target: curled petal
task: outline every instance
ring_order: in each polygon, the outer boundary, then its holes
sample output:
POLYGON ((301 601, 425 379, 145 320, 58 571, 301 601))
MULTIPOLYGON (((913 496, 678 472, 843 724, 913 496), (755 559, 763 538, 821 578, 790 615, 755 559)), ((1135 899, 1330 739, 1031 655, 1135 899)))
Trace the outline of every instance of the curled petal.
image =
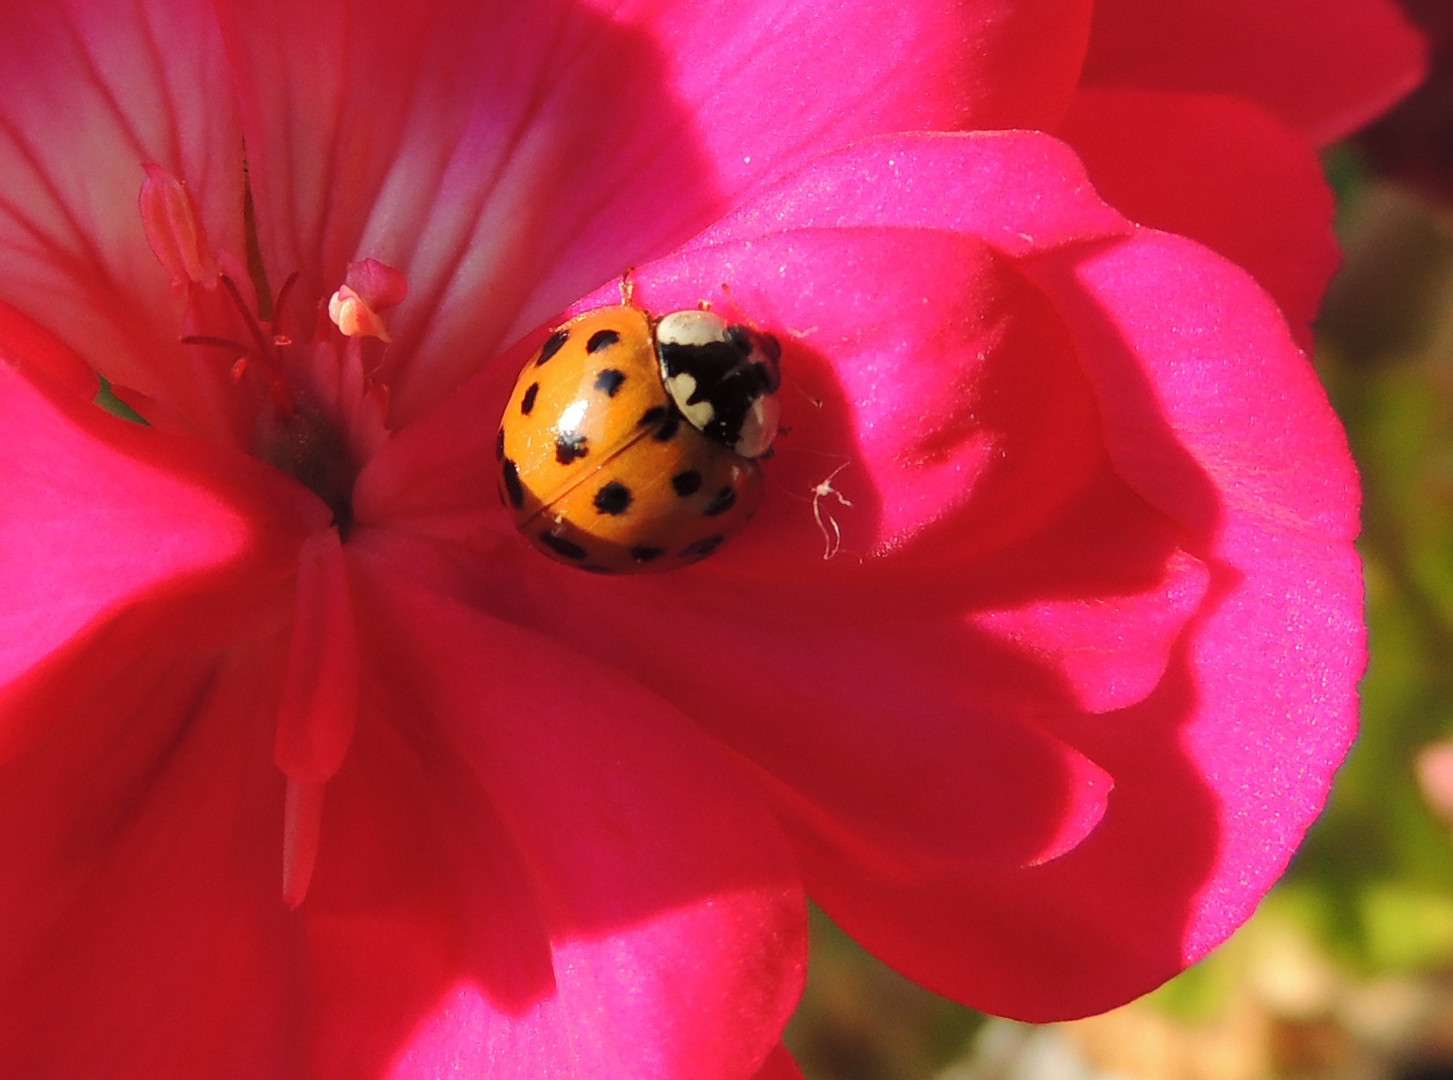
MULTIPOLYGON (((1076 178, 1000 203, 973 182, 988 173, 1011 190, 1015 174, 1066 156, 1043 136, 995 137, 911 136, 858 146, 804 171, 764 197, 780 214, 750 206, 679 256, 638 270, 638 290, 651 307, 683 306, 725 280, 732 309, 786 335, 784 380, 822 380, 792 398, 773 475, 793 485, 792 439, 826 440, 855 463, 831 481, 847 496, 838 566, 806 575, 783 612, 779 576, 822 557, 792 532, 811 528, 811 499, 777 492, 747 536, 673 583, 674 603, 648 582, 580 581, 540 569, 510 607, 520 617, 611 659, 686 708, 758 766, 799 842, 814 896, 849 930, 919 981, 989 1010, 1041 1020, 1099 1010, 1127 999, 1192 962, 1235 928, 1279 873, 1318 808, 1355 727, 1354 686, 1363 664, 1354 477, 1340 427, 1273 302, 1240 270, 1193 242, 1125 226, 1076 178), (994 472, 972 456, 976 437, 1024 429, 984 401, 958 417, 895 367, 880 374, 853 354, 853 326, 879 349, 893 343, 944 379, 960 365, 971 388, 993 371, 993 341, 1018 379, 1063 359, 1053 384, 1095 422, 1057 428, 1052 439, 1071 477, 1036 514, 1007 519, 1014 542, 995 543, 1004 513, 973 517, 994 472), (915 449, 925 429, 969 490, 961 509, 903 530, 935 472, 915 449), (1013 333, 984 337, 986 298, 1014 281, 1004 308, 1060 330, 1020 354, 1013 333), (638 648, 629 633, 588 633, 635 609, 677 629, 638 648), (706 660, 746 673, 742 696, 713 700, 692 675, 706 660), (859 173, 888 186, 840 211, 817 193, 850 189, 859 173), (923 613, 934 605, 963 613, 957 634, 930 634, 923 613), (842 799, 841 774, 879 778, 858 807, 842 799), (883 858, 892 830, 940 843, 883 858), (973 818, 998 829, 936 833, 922 824, 973 818), (1122 644, 1134 663, 1088 654, 1092 642, 1122 644), (977 793, 1014 811, 999 819, 983 804, 959 817, 977 793), (964 793, 946 775, 983 767, 964 793), (888 795, 895 771, 922 786, 888 795), (940 748, 942 773, 913 747, 940 748), (820 709, 824 687, 843 689, 832 709, 820 709), (900 199, 889 194, 897 176, 913 178, 900 199), (954 656, 963 681, 942 684, 954 656), (875 592, 874 573, 903 587, 875 592)), ((1038 451, 1032 437, 1010 456, 1032 464, 1038 451)), ((500 583, 518 577, 500 546, 500 583)))
POLYGON ((1097 195, 1073 150, 1049 136, 1023 132, 894 134, 824 154, 773 186, 693 240, 685 249, 772 234, 787 229, 934 225, 974 236, 1003 254, 1015 256, 1127 233, 1131 224, 1097 195))
POLYGON ((1365 659, 1359 567, 1350 543, 1356 528, 1356 483, 1342 433, 1308 364, 1290 340, 1275 308, 1242 273, 1185 240, 1147 233, 1128 243, 1046 257, 1041 278, 1075 332, 1102 407, 1108 447, 1118 472, 1148 500, 1198 538, 1211 573, 1209 602, 1201 607, 1154 691, 1139 704, 1099 717, 1045 717, 1046 726, 1093 758, 1116 782, 1103 820, 1085 841, 1056 860, 1016 873, 949 877, 917 893, 879 880, 865 886, 820 845, 806 854, 810 885, 826 909, 867 944, 928 985, 992 1011, 1036 1020, 1102 1011, 1197 960, 1238 926, 1278 874, 1319 808, 1356 727, 1355 685, 1365 659))
POLYGON ((1303 135, 1253 104, 1220 95, 1091 90, 1080 93, 1059 132, 1084 159, 1097 189, 1122 212, 1143 224, 1196 239, 1249 271, 1275 297, 1305 346, 1323 293, 1341 258, 1332 227, 1333 199, 1319 163, 1303 135))
POLYGON ((1222 939, 1250 910, 1257 894, 1246 887, 1270 884, 1323 802, 1334 771, 1356 730, 1356 683, 1365 663, 1360 564, 1350 543, 1358 531, 1357 478, 1343 432, 1310 365, 1290 340, 1275 308, 1245 276, 1186 240, 1148 232, 1132 242, 1053 269, 1049 274, 1085 344, 1086 365, 1107 415, 1107 442, 1119 472, 1154 504, 1199 531, 1211 528, 1216 602, 1202 618, 1190 645, 1196 704, 1185 725, 1186 751, 1223 801, 1216 872, 1207 883, 1200 912, 1187 933, 1187 955, 1196 958, 1222 939), (1154 276, 1179 295, 1179 319, 1172 319, 1143 283, 1154 276), (1158 432, 1135 431, 1132 418, 1150 408, 1166 422, 1158 432), (1185 457, 1168 456, 1166 438, 1175 438, 1185 457), (1200 312, 1199 327, 1187 334, 1185 322, 1200 312), (1073 289, 1085 302, 1067 300, 1073 289))
POLYGON ((1391 0, 1189 0, 1171 5, 1154 0, 1098 0, 1084 78, 1086 86, 1222 93, 1260 104, 1323 145, 1360 127, 1409 91, 1421 78, 1424 62, 1422 40, 1391 0))

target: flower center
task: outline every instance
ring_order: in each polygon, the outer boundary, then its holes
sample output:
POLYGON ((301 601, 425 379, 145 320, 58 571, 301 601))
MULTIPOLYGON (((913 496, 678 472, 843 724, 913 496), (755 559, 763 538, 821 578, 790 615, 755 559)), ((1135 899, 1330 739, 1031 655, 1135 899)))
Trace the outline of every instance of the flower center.
MULTIPOLYGON (((348 265, 344 279, 327 303, 300 293, 298 273, 290 274, 275 297, 270 297, 260 258, 244 262, 235 253, 210 248, 186 186, 160 167, 148 164, 139 204, 147 237, 183 305, 183 344, 194 381, 205 389, 198 404, 212 415, 186 417, 195 426, 238 444, 240 448, 294 477, 325 501, 344 540, 353 526, 352 490, 359 471, 384 436, 386 392, 369 374, 379 369, 390 338, 381 312, 403 301, 408 288, 401 272, 370 258, 348 265)), ((248 213, 249 248, 258 250, 252 218, 248 213)))

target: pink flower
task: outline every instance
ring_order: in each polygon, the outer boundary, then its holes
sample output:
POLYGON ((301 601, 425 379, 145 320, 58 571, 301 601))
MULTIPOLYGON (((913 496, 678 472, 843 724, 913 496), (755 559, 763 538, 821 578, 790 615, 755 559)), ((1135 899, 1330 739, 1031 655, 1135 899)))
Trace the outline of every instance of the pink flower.
MULTIPOLYGON (((976 1006, 1036 1020, 1100 1010, 1149 989, 1224 940, 1277 877, 1323 799, 1352 734, 1362 647, 1354 471, 1340 430, 1277 304, 1237 265, 1190 240, 1141 227, 1095 193, 1073 151, 1033 127, 1069 134, 1113 190, 1116 154, 1097 150, 1093 79, 1079 88, 1089 2, 770 6, 704 2, 334 3, 37 0, 10 5, 0 49, 0 422, 10 444, 0 479, 0 868, 0 1074, 33 1077, 792 1076, 778 1037, 802 986, 805 893, 913 979, 976 1006), (517 537, 494 491, 494 433, 516 371, 563 313, 608 303, 630 266, 638 301, 657 313, 709 300, 782 338, 784 425, 759 519, 712 560, 668 575, 600 579, 548 562, 517 537), (94 407, 98 372, 146 426, 94 407)), ((1343 34, 1309 60, 1311 128, 1383 100, 1414 62, 1393 30, 1379 48, 1343 34), (1338 103, 1332 71, 1355 53, 1393 57, 1338 103)), ((1144 97, 1102 97, 1106 108, 1179 108, 1146 73, 1144 97)))
POLYGON ((1366 123, 1412 88, 1421 77, 1423 43, 1390 0, 1275 0, 1188 0, 1169 5, 1153 0, 1095 0, 1091 40, 1075 97, 1052 129, 1076 147, 1101 195, 1137 222, 1196 238, 1249 270, 1281 306, 1304 348, 1325 287, 1340 258, 1331 228, 1333 202, 1311 148, 1328 145, 1366 123))

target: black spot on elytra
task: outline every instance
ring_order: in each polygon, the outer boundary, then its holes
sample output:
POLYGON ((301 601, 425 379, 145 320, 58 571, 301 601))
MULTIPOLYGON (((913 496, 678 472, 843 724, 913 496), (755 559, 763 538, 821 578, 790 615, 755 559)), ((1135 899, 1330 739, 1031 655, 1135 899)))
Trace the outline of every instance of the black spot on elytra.
POLYGON ((520 409, 522 415, 528 416, 533 410, 540 387, 539 382, 530 384, 522 398, 520 409))
POLYGON ((542 347, 535 361, 535 366, 541 366, 550 360, 564 345, 568 339, 569 333, 566 329, 558 330, 549 337, 542 347))
POLYGON ((652 561, 665 554, 665 548, 641 545, 630 547, 629 552, 632 559, 637 562, 644 563, 652 561))
POLYGON ((684 558, 704 558, 716 551, 725 540, 725 535, 718 534, 703 538, 694 542, 681 550, 680 555, 684 558))
POLYGON ((562 465, 567 465, 579 458, 586 456, 588 452, 588 440, 586 436, 581 434, 573 434, 569 435, 561 434, 556 438, 556 461, 562 465))
POLYGON ((695 494, 700 488, 702 481, 702 475, 697 470, 686 470, 672 477, 672 485, 677 495, 684 498, 695 494))
POLYGON ((624 484, 613 480, 602 486, 595 495, 593 502, 597 512, 613 516, 619 516, 627 511, 633 499, 632 491, 624 484))
POLYGON ((712 499, 704 511, 705 516, 717 516, 726 512, 734 505, 737 499, 737 494, 735 489, 729 486, 721 489, 712 499))
POLYGON ((522 508, 525 501, 525 493, 519 477, 517 465, 513 460, 504 459, 501 466, 501 474, 506 492, 510 503, 517 510, 522 508))
POLYGON ((626 380, 626 375, 621 371, 614 369, 605 369, 598 374, 594 385, 596 390, 604 391, 610 397, 614 397, 617 392, 626 380))
POLYGON ((605 329, 596 332, 588 340, 586 346, 586 352, 593 354, 614 344, 620 340, 620 333, 612 329, 605 329))
POLYGON ((576 561, 583 561, 588 554, 585 548, 563 537, 558 536, 547 530, 539 534, 539 541, 562 557, 576 561))

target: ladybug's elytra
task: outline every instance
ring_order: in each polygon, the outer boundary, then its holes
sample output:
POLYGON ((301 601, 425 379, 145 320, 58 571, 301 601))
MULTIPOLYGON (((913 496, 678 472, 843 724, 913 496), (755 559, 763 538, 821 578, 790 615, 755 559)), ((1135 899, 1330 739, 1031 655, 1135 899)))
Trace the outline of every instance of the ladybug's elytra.
POLYGON ((674 569, 706 557, 746 524, 761 503, 764 489, 761 462, 777 433, 780 344, 772 335, 726 321, 710 310, 682 310, 657 318, 628 303, 582 314, 558 327, 524 367, 502 419, 497 445, 501 493, 519 529, 540 551, 561 562, 604 574, 674 569))

